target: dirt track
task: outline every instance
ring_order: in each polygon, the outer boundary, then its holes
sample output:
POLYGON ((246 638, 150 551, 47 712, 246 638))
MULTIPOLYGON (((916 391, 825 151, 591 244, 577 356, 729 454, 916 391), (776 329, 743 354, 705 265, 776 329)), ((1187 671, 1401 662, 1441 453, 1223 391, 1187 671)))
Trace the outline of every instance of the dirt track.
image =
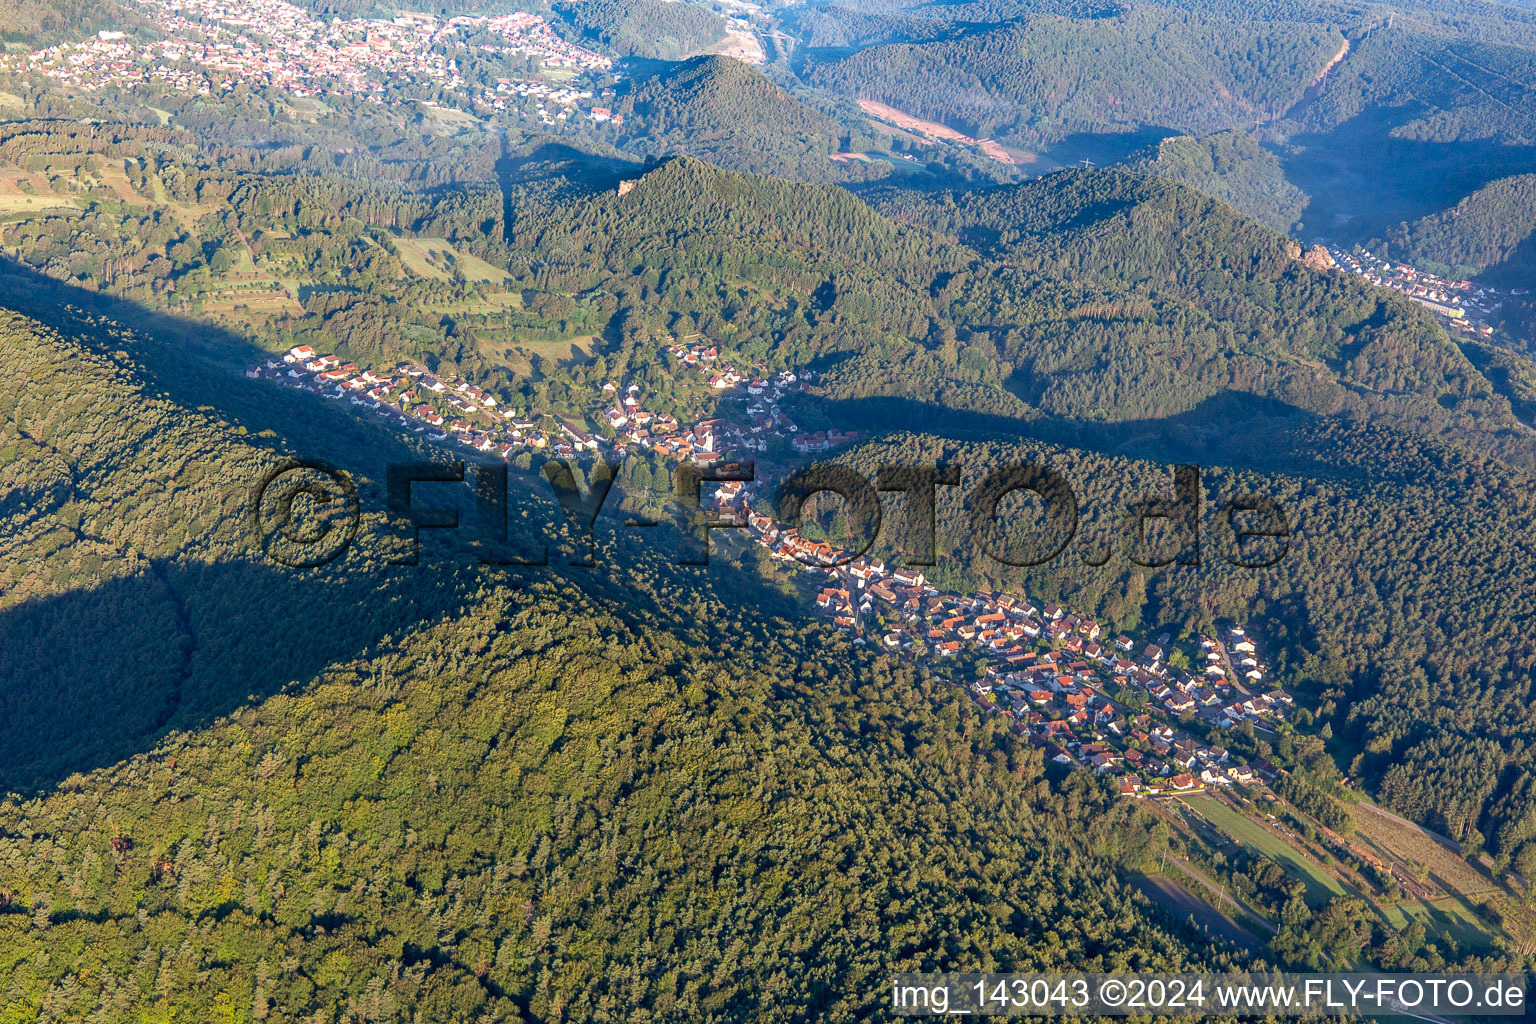
POLYGON ((969 147, 977 147, 988 156, 1004 164, 1015 165, 1016 161, 1001 145, 990 139, 977 140, 944 125, 919 119, 890 106, 861 98, 857 103, 865 113, 907 131, 969 147))

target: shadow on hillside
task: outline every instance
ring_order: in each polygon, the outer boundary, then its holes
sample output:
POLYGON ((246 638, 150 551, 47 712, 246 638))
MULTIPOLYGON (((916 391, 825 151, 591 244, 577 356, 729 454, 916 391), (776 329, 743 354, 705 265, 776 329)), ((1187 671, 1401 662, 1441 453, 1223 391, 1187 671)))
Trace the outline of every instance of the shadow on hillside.
MULTIPOLYGON (((237 556, 210 563, 181 558, 155 561, 144 571, 17 605, 0 613, 0 790, 33 795, 63 785, 73 774, 103 768, 154 748, 172 732, 204 730, 224 716, 290 688, 301 688, 330 676, 367 686, 376 676, 365 660, 443 620, 458 620, 494 587, 538 587, 545 612, 579 619, 591 602, 639 632, 669 631, 686 644, 711 646, 710 607, 752 607, 768 615, 798 616, 804 609, 723 558, 719 533, 709 566, 678 567, 679 531, 668 519, 646 529, 627 528, 614 493, 595 525, 592 568, 570 566, 579 553, 559 525, 560 514, 529 477, 511 482, 510 507, 516 551, 532 555, 541 541, 549 545, 549 565, 523 567, 481 566, 466 539, 475 530, 470 492, 460 491, 460 531, 422 531, 420 566, 389 566, 372 553, 367 523, 352 550, 332 564, 305 571, 237 556)), ((450 483, 417 490, 418 505, 454 504, 450 483)), ((471 666, 444 664, 441 671, 458 672, 471 666)))
POLYGON ((949 409, 937 403, 898 398, 870 398, 822 402, 820 418, 830 425, 867 431, 914 431, 961 440, 1004 440, 1025 438, 1115 456, 1152 460, 1170 464, 1183 463, 1260 470, 1295 469, 1293 453, 1277 452, 1253 439, 1319 422, 1317 414, 1277 400, 1234 392, 1226 392, 1207 398, 1189 411, 1163 418, 1104 422, 1057 418, 1025 420, 1003 415, 949 409))
POLYGON ((1479 278, 1479 282, 1486 281, 1505 288, 1536 289, 1536 229, 1516 246, 1504 260, 1487 268, 1479 278))
POLYGON ((630 56, 621 60, 621 66, 627 77, 627 82, 620 87, 631 90, 635 84, 668 72, 681 66, 686 61, 630 56))
POLYGON ((1121 132, 1084 132, 1070 134, 1045 148, 1045 154, 1049 160, 1062 167, 1084 164, 1106 167, 1119 163, 1143 151, 1156 152, 1156 148, 1163 140, 1185 134, 1176 130, 1158 127, 1143 127, 1133 131, 1121 132))
POLYGON ((616 188, 622 178, 631 177, 653 165, 591 152, 565 142, 542 140, 522 147, 505 149, 495 168, 505 202, 504 217, 511 217, 511 187, 517 183, 561 177, 590 186, 595 192, 616 188))
MULTIPOLYGON (((382 522, 384 468, 392 462, 459 459, 470 465, 485 458, 418 442, 344 404, 243 377, 242 368, 265 353, 235 335, 55 281, 13 261, 0 259, 0 306, 34 317, 82 347, 109 355, 125 351, 143 390, 246 432, 230 436, 241 445, 326 459, 358 479, 364 522, 357 539, 340 559, 314 569, 298 571, 240 551, 138 560, 142 566, 98 583, 24 601, 0 613, 0 792, 43 793, 76 773, 104 767, 155 747, 169 732, 203 729, 228 714, 294 685, 302 686, 444 619, 460 616, 493 586, 575 585, 571 598, 546 607, 564 612, 592 598, 639 630, 668 628, 687 641, 708 615, 657 606, 655 594, 705 609, 713 602, 795 614, 798 608, 751 573, 736 573, 718 556, 708 567, 678 567, 679 530, 666 518, 652 528, 627 528, 616 491, 604 505, 596 526, 597 556, 594 568, 572 567, 574 547, 544 479, 515 472, 509 474, 510 544, 525 555, 548 543, 551 565, 503 568, 478 564, 475 497, 469 485, 434 483, 413 487, 413 506, 457 505, 460 530, 422 530, 419 567, 388 566, 395 527, 382 522), (129 323, 149 334, 129 335, 103 320, 129 323)), ((218 465, 197 465, 197 484, 246 491, 256 482, 221 478, 218 465)), ((234 536, 245 525, 184 523, 234 536)))
POLYGON ((1536 171, 1536 147, 1504 145, 1489 141, 1432 142, 1394 136, 1391 131, 1412 119, 1418 107, 1367 110, 1327 133, 1302 132, 1290 137, 1288 146, 1279 154, 1285 177, 1312 198, 1303 221, 1308 235, 1367 240, 1399 224, 1455 206, 1459 200, 1497 178, 1536 171))
MULTIPOLYGON (((0 613, 0 789, 34 792, 152 746, 167 730, 199 728, 240 706, 363 654, 386 635, 398 638, 463 606, 483 580, 472 554, 437 536, 423 549, 439 556, 418 568, 389 567, 382 547, 363 534, 341 559, 314 570, 297 570, 253 557, 237 546, 209 553, 205 538, 242 536, 246 524, 181 520, 175 498, 161 494, 145 513, 167 515, 166 529, 197 531, 197 557, 137 558, 129 575, 117 575, 123 564, 94 566, 99 548, 82 552, 71 572, 79 580, 107 577, 104 583, 31 599, 0 613)), ((342 404, 242 376, 243 365, 265 355, 242 338, 54 281, 12 261, 0 259, 0 305, 35 318, 85 349, 128 363, 143 391, 223 423, 232 444, 330 461, 358 480, 363 512, 376 522, 386 506, 382 486, 386 465, 444 455, 342 404), (127 323, 148 334, 128 334, 104 319, 127 323)), ((245 495, 257 481, 232 478, 220 465, 203 461, 178 468, 148 465, 144 472, 173 471, 172 493, 213 486, 245 495)), ((535 508, 531 489, 513 488, 513 513, 536 521, 550 518, 548 502, 535 508)), ((421 504, 444 504, 450 484, 433 484, 416 499, 421 504)), ((473 531, 472 493, 462 486, 459 495, 466 538, 473 531)), ((67 550, 50 554, 48 565, 68 565, 67 550)), ((111 418, 111 408, 94 408, 83 414, 111 418)), ((70 429, 68 421, 53 428, 55 438, 70 429)), ((138 505, 144 494, 118 495, 138 505)), ((89 502, 111 500, 97 492, 89 502)))
POLYGON ((189 409, 209 408, 232 428, 244 428, 243 444, 275 451, 297 444, 305 454, 342 462, 354 461, 360 453, 402 459, 421 448, 405 444, 398 435, 333 403, 243 376, 244 367, 272 355, 241 336, 206 323, 181 318, 129 301, 57 281, 7 257, 0 257, 0 306, 39 320, 87 349, 110 357, 119 351, 140 368, 145 390, 189 409), (112 331, 103 318, 135 329, 132 335, 112 331), (294 437, 295 424, 305 428, 300 436, 294 437))
POLYGON ((33 792, 52 787, 73 773, 109 765, 151 747, 169 730, 195 730, 246 704, 274 694, 292 682, 307 682, 330 665, 360 657, 383 635, 403 636, 446 613, 461 590, 449 572, 423 586, 381 566, 340 568, 302 572, 243 558, 209 563, 175 560, 157 561, 148 569, 92 587, 29 601, 0 613, 0 789, 33 792))

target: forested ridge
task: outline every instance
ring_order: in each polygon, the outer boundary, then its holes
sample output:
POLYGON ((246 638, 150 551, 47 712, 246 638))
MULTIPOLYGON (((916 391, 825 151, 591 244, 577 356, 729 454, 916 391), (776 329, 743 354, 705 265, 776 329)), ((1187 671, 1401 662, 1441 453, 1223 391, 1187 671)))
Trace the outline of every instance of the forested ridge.
MULTIPOLYGON (((403 17, 371 0, 297 0, 310 13, 385 20, 342 30, 368 86, 339 87, 300 35, 267 85, 262 16, 239 21, 213 61, 151 56, 234 12, 73 0, 0 0, 0 369, 0 1021, 436 1023, 885 1020, 895 971, 1529 970, 1536 947, 1536 638, 1536 297, 1508 293, 1488 336, 1449 334, 1407 297, 1329 269, 1321 241, 1521 290, 1536 275, 1536 8, 1531 0, 890 0, 748 7, 653 0, 563 0, 522 9, 518 33, 451 19, 513 8, 474 0, 403 17), (872 478, 885 465, 949 465, 961 485, 939 487, 929 626, 850 571, 821 615, 811 574, 745 531, 710 530, 708 567, 680 565, 682 460, 755 460, 759 485, 736 500, 782 521, 774 486, 826 438, 828 454, 872 478), (295 456, 337 468, 358 486, 358 535, 333 562, 291 569, 272 556, 251 487, 295 456), (1035 500, 1011 494, 990 527, 974 518, 973 489, 991 471, 1023 462, 1056 469, 1078 499, 1073 538, 1044 565, 1010 566, 996 555, 1040 552, 1035 500), (966 612, 1008 607, 1001 594, 1062 609, 1081 641, 936 644, 966 612), (624 462, 588 540, 556 504, 544 462, 573 446, 624 462), (1199 466, 1198 565, 1154 564, 1184 538, 1154 517, 1140 538, 1135 503, 1172 495, 1174 466, 1199 466), (384 493, 387 465, 464 461, 467 481, 415 483, 413 509, 452 508, 458 528, 412 531, 384 493), (1384 840, 1366 797, 1459 843, 1462 858, 1384 840), (1214 677, 1259 680, 1284 713, 1238 722, 1214 677), (1032 659, 1070 674, 1060 704, 997 679, 1032 659), (483 463, 508 473, 508 540, 489 534, 483 463), (1268 502, 1284 517, 1284 540, 1237 533, 1273 521, 1231 508, 1268 502), (1162 665, 1199 706, 1182 714, 1154 688, 1162 665), (869 99, 975 138, 867 113, 869 99), (79 43, 28 69, 30 50, 79 43)), ((885 492, 877 556, 894 569, 916 551, 902 496, 885 492)), ((805 536, 857 546, 835 499, 806 505, 805 536)), ((315 491, 294 499, 308 522, 345 520, 349 507, 315 491)), ((567 468, 588 498, 603 474, 590 460, 567 468)))
MULTIPOLYGON (((1426 314, 1340 275, 1315 272, 1298 261, 1299 247, 1190 189, 1121 173, 1073 171, 1018 186, 956 194, 878 193, 871 201, 889 216, 924 223, 981 249, 996 263, 991 272, 948 281, 957 323, 1009 325, 983 334, 970 326, 971 343, 953 357, 961 373, 930 363, 918 370, 997 392, 983 412, 1009 413, 1006 396, 1064 421, 1126 422, 1182 415, 1228 391, 1266 397, 1317 415, 1349 414, 1454 434, 1471 428, 1519 462, 1528 463, 1529 442, 1499 396, 1426 314), (1010 316, 978 312, 1008 294, 1010 316)), ((854 359, 829 374, 828 388, 846 397, 864 397, 901 386, 872 359, 854 359)), ((912 379, 910 395, 925 387, 912 379)))
MULTIPOLYGON (((525 220, 524 244, 544 253, 573 253, 581 232, 602 224, 621 252, 662 252, 673 271, 710 265, 792 295, 799 288, 820 297, 787 307, 810 315, 777 319, 773 357, 829 361, 819 390, 823 421, 944 431, 1023 431, 1067 445, 1143 450, 1160 461, 1184 460, 1269 474, 1254 491, 1283 495, 1305 536, 1283 567, 1261 574, 1162 576, 1140 585, 1124 566, 1075 585, 1083 606, 1117 616, 1175 617, 1195 626, 1220 616, 1260 617, 1291 644, 1291 670, 1302 690, 1330 691, 1346 763, 1362 752, 1360 771, 1379 779, 1396 754, 1436 736, 1494 736, 1515 757, 1532 735, 1523 685, 1532 655, 1522 627, 1528 614, 1504 587, 1524 562, 1529 505, 1521 496, 1531 443, 1503 396, 1421 310, 1345 276, 1310 270, 1293 244, 1214 201, 1176 185, 1114 172, 1071 171, 1022 185, 958 195, 878 191, 868 198, 890 220, 834 202, 818 228, 767 213, 802 187, 746 180, 676 162, 651 173, 627 197, 598 197, 578 230, 567 220, 525 220), (833 286, 792 285, 796 252, 815 250, 833 286), (774 241, 773 278, 732 236, 774 241), (699 223, 696 238, 661 232, 660 222, 699 223), (878 258, 882 278, 855 276, 851 269, 878 258), (1464 494, 1449 517, 1440 511, 1446 488, 1464 494), (872 338, 867 317, 888 327, 872 338), (1429 723, 1412 709, 1436 708, 1429 723)), ((585 284, 604 279, 584 257, 564 271, 585 284)), ((1495 834, 1504 813, 1481 801, 1481 827, 1495 834)), ((731 344, 733 332, 704 319, 709 336, 731 344)))
POLYGON ((1124 169, 1173 179, 1225 202, 1250 217, 1282 233, 1289 233, 1297 224, 1310 199, 1286 179, 1278 158, 1262 147, 1252 135, 1233 130, 1201 138, 1178 136, 1162 140, 1156 148, 1125 162, 1124 169))
POLYGON ((1529 460, 1529 443, 1503 401, 1425 313, 1357 282, 1303 267, 1285 239, 1190 189, 1120 172, 1065 172, 1023 185, 959 194, 877 190, 866 196, 876 210, 838 191, 735 176, 679 159, 643 176, 630 194, 515 203, 510 259, 542 262, 541 274, 569 289, 616 292, 627 332, 681 323, 778 366, 828 361, 827 393, 836 398, 939 396, 950 411, 1108 423, 1182 414, 1227 388, 1258 394, 1323 415, 1346 411, 1475 436, 1516 460, 1529 460), (612 239, 608 254, 591 252, 590 238, 612 239), (719 280, 721 306, 709 306, 710 280, 719 280), (819 209, 813 219, 793 215, 806 202, 819 209))
POLYGON ((1168 173, 1286 231, 1301 221, 1304 237, 1363 243, 1446 208, 1495 179, 1532 172, 1536 15, 1513 7, 1472 3, 1428 4, 1267 3, 1255 6, 1202 0, 1113 4, 993 2, 967 4, 899 4, 854 12, 830 5, 794 15, 808 46, 798 71, 808 84, 856 99, 876 100, 918 117, 1067 165, 1082 161, 1133 166, 1149 159, 1148 148, 1172 134, 1225 139, 1228 132, 1252 133, 1262 146, 1243 173, 1217 172, 1206 163, 1228 162, 1235 152, 1205 154, 1186 142, 1170 153, 1168 173))
POLYGON ((599 42, 618 54, 665 60, 679 60, 723 39, 727 29, 725 20, 701 5, 661 0, 565 0, 554 5, 557 12, 566 17, 585 37, 599 42))
POLYGON ((364 493, 378 523, 384 462, 420 459, 422 455, 384 431, 301 398, 250 386, 221 365, 92 314, 57 316, 50 307, 71 297, 7 268, 0 282, 4 305, 56 321, 52 328, 8 310, 2 361, 9 379, 28 384, 0 395, 0 461, 4 480, 5 642, 0 652, 4 789, 25 792, 45 791, 65 775, 123 758, 167 727, 189 728, 355 651, 359 636, 387 634, 458 606, 460 588, 405 589, 382 570, 396 548, 364 545, 330 573, 307 578, 269 570, 256 547, 245 512, 251 486, 294 452, 278 440, 277 428, 306 437, 302 455, 314 458, 363 460, 364 493))
POLYGON ((1484 42, 1381 26, 1356 41, 1350 55, 1330 77, 1326 87, 1299 117, 1303 129, 1328 130, 1363 114, 1389 111, 1400 121, 1392 132, 1393 137, 1445 143, 1486 140, 1529 147, 1536 138, 1536 115, 1531 114, 1531 100, 1536 91, 1536 53, 1528 47, 1484 42))
POLYGON ((1536 241, 1532 241, 1536 225, 1536 173, 1496 180, 1464 198, 1446 211, 1401 226, 1387 237, 1382 255, 1469 273, 1493 272, 1488 276, 1517 287, 1536 284, 1536 241))
POLYGON ((1336 30, 1305 23, 1231 21, 1147 6, 1133 6, 1102 17, 1073 18, 1050 15, 1027 17, 991 30, 928 42, 875 47, 809 69, 809 80, 816 85, 888 104, 913 115, 955 127, 971 135, 1013 134, 1052 142, 1068 132, 1117 125, 1153 124, 1201 133, 1234 127, 1259 115, 1276 116, 1292 106, 1344 40, 1336 30))
MULTIPOLYGON (((64 673, 50 697, 8 692, 7 788, 0 887, 17 1006, 187 1009, 276 1019, 343 1005, 383 1019, 630 1019, 637 1007, 662 1019, 820 1018, 869 1013, 872 984, 898 967, 1202 964, 1118 880, 1166 839, 1087 776, 1047 783, 1039 756, 955 691, 803 622, 753 559, 691 576, 621 530, 600 533, 599 568, 503 576, 444 540, 420 572, 384 569, 399 541, 363 543, 327 569, 293 573, 259 562, 237 517, 245 479, 296 448, 354 468, 377 511, 380 463, 432 454, 315 398, 220 374, 262 353, 308 339, 375 366, 410 358, 474 378, 520 406, 579 417, 608 379, 635 380, 680 415, 708 416, 663 350, 684 335, 766 369, 811 367, 818 381, 793 411, 804 423, 893 432, 850 458, 963 461, 969 474, 1021 457, 1059 464, 1085 498, 1082 537, 1063 563, 1019 573, 987 561, 955 506, 942 509, 946 584, 1017 584, 1126 628, 1249 620, 1275 642, 1277 680, 1315 703, 1333 755, 1398 808, 1518 865, 1536 856, 1521 759, 1535 734, 1528 691, 1529 441, 1509 402, 1529 365, 1513 354, 1469 360, 1420 309, 1344 276, 1312 270, 1287 238, 1176 182, 1088 169, 981 192, 849 191, 730 172, 684 157, 629 172, 627 190, 558 178, 423 193, 304 172, 281 178, 197 171, 165 155, 135 166, 203 211, 191 225, 125 205, 57 215, 7 233, 25 263, 0 276, 10 320, 5 371, 35 384, 5 408, 4 462, 6 678, 64 673), (1201 463, 1212 505, 1238 492, 1272 495, 1293 517, 1289 558, 1261 572, 1225 567, 1218 521, 1199 572, 1080 564, 1130 499, 1165 491, 1172 461, 1201 463), (112 313, 160 323, 123 300, 183 290, 243 244, 323 280, 296 312, 242 336, 158 338, 111 323, 112 313), (588 329, 591 352, 513 372, 486 337, 588 329), (421 314, 490 293, 468 278, 470 256, 488 262, 519 294, 506 314, 421 314), (429 238, 458 254, 435 275, 409 272, 404 254, 429 238), (144 253, 123 251, 130 223, 150 227, 144 253)), ((1276 960, 1310 963, 1348 907, 1289 925, 1276 960)), ((373 511, 364 536, 390 536, 373 511)))

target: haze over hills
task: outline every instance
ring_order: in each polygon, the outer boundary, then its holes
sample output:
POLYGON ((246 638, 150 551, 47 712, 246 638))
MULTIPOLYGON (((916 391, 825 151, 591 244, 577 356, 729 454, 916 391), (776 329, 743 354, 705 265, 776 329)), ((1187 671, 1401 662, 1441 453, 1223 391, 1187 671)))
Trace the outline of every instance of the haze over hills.
POLYGON ((700 5, 670 0, 573 0, 555 6, 585 37, 602 43, 621 55, 666 60, 680 60, 723 40, 728 29, 727 22, 700 5))
POLYGON ((895 10, 827 8, 802 16, 815 39, 802 58, 801 75, 814 86, 892 106, 910 115, 1068 163, 1087 158, 1100 163, 1142 159, 1137 151, 1171 133, 1201 136, 1237 129, 1254 133, 1280 159, 1284 188, 1269 169, 1240 191, 1300 191, 1313 200, 1303 225, 1309 236, 1366 242, 1398 224, 1442 211, 1447 195, 1465 196, 1495 178, 1532 171, 1534 22, 1517 8, 1475 3, 1432 9, 1422 5, 1361 9, 1329 4, 1268 4, 1252 9, 1215 2, 1105 6, 1065 4, 977 5, 961 8, 916 5, 895 10))
POLYGON ((920 44, 893 44, 809 68, 807 76, 816 85, 888 104, 930 120, 948 124, 975 136, 1012 135, 1052 142, 1074 132, 1151 124, 1201 134, 1278 116, 1301 98, 1308 84, 1344 43, 1337 30, 1299 23, 1241 22, 1176 15, 1154 7, 1139 6, 1105 17, 1031 16, 990 31, 920 44))
POLYGON ((1286 179, 1280 161, 1251 135, 1240 131, 1227 131, 1201 138, 1177 136, 1164 139, 1140 156, 1130 158, 1122 165, 1128 170, 1168 177, 1219 199, 1280 233, 1288 233, 1296 227, 1310 199, 1286 179))
POLYGON ((1497 180, 1464 198, 1451 209, 1402 226, 1389 235, 1388 253, 1415 262, 1445 267, 1449 272, 1476 273, 1494 271, 1487 276, 1508 282, 1528 284, 1536 280, 1536 248, 1531 241, 1536 228, 1536 175, 1524 175, 1497 180))

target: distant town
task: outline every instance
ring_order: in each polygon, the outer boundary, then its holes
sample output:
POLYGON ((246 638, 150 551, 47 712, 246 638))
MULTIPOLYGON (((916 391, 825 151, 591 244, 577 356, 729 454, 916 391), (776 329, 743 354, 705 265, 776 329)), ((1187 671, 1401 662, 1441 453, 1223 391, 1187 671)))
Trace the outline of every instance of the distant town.
MULTIPOLYGON (((464 97, 494 107, 514 90, 509 78, 473 94, 453 53, 528 58, 543 68, 579 73, 608 71, 612 59, 559 38, 541 16, 522 12, 491 17, 442 17, 429 13, 403 13, 390 20, 321 18, 281 0, 141 0, 138 5, 163 35, 158 41, 137 44, 118 31, 104 30, 91 39, 0 58, 0 72, 35 72, 83 91, 148 84, 204 96, 227 92, 240 85, 279 88, 295 96, 362 95, 378 103, 400 104, 408 99, 389 87, 404 84, 464 97)), ((590 91, 564 97, 560 89, 527 82, 520 91, 563 101, 590 97, 590 91)))

